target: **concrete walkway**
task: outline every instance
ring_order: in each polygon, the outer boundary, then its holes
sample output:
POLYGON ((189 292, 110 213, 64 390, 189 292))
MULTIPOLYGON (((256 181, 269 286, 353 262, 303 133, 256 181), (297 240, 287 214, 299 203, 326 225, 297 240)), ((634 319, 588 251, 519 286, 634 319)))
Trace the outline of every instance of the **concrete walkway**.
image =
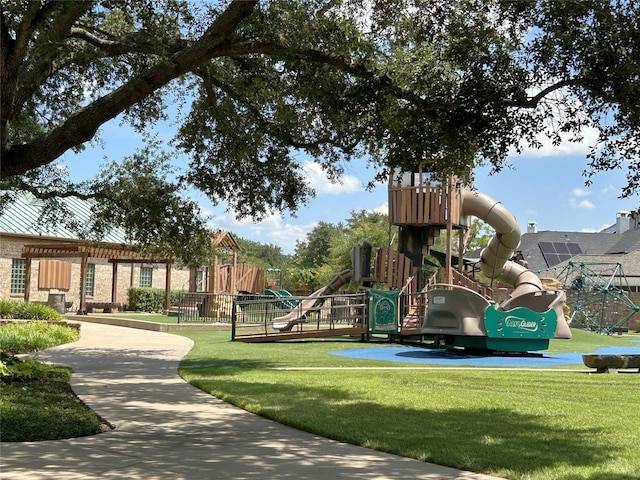
POLYGON ((175 335, 93 323, 82 323, 80 341, 41 352, 40 357, 48 361, 73 368, 72 387, 82 400, 96 412, 116 426, 113 431, 94 436, 58 441, 1 444, 0 478, 7 480, 20 479, 129 479, 154 480, 263 479, 433 479, 488 480, 494 477, 466 472, 387 454, 330 440, 296 430, 262 418, 223 402, 185 383, 176 373, 179 363, 192 347, 191 339, 175 335))

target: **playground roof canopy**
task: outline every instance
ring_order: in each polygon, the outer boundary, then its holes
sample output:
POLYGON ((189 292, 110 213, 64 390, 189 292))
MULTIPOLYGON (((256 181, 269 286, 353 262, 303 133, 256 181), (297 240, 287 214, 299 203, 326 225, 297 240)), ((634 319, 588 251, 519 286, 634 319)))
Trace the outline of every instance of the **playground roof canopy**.
POLYGON ((212 243, 214 246, 218 246, 229 249, 236 252, 242 249, 241 248, 237 241, 231 233, 227 231, 220 230, 212 234, 212 243))

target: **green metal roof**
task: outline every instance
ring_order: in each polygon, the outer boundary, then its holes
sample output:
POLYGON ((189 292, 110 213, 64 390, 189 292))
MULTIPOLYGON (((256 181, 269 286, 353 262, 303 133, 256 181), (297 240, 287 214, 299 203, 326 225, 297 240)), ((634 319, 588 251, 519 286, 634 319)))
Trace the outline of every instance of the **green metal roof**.
MULTIPOLYGON (((45 205, 45 201, 38 199, 29 193, 17 194, 16 200, 5 207, 0 214, 0 233, 7 233, 68 239, 79 239, 78 235, 63 225, 45 225, 40 219, 45 205)), ((91 214, 91 201, 82 200, 75 197, 67 197, 65 198, 56 198, 54 201, 64 204, 76 217, 81 224, 88 224, 91 214)), ((126 237, 123 230, 117 226, 104 237, 97 240, 114 243, 126 243, 126 237)))

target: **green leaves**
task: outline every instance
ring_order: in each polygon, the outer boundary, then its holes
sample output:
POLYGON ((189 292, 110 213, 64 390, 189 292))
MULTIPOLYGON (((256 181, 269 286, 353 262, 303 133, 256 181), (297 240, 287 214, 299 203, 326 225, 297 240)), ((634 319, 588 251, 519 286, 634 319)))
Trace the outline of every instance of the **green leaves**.
POLYGON ((103 169, 94 187, 98 201, 94 204, 92 211, 94 216, 91 228, 93 236, 99 238, 101 234, 118 225, 124 227, 129 241, 137 246, 140 250, 161 258, 176 259, 186 266, 197 266, 210 264, 215 252, 211 245, 210 231, 197 203, 186 197, 166 154, 156 152, 151 146, 126 159, 120 164, 114 163, 103 169))
MULTIPOLYGON (((4 2, 2 16, 1 149, 3 181, 43 168, 70 149, 79 150, 107 120, 118 117, 145 133, 167 115, 167 104, 181 105, 172 147, 188 158, 188 169, 153 182, 149 171, 139 187, 121 178, 117 186, 107 182, 94 193, 83 187, 84 194, 115 204, 112 217, 131 230, 132 240, 166 233, 167 237, 192 232, 200 220, 187 221, 184 216, 197 210, 183 195, 193 187, 215 202, 227 202, 239 217, 262 218, 275 211, 296 210, 314 193, 304 180, 299 158, 311 158, 320 164, 331 179, 339 176, 349 159, 367 157, 374 168, 373 180, 384 180, 391 169, 412 170, 418 166, 437 172, 464 176, 481 161, 500 171, 511 151, 541 147, 545 135, 554 143, 584 140, 586 128, 599 133, 584 170, 588 178, 600 171, 628 167, 628 184, 620 193, 627 197, 640 190, 640 176, 634 163, 640 156, 640 64, 640 5, 626 0, 564 2, 541 0, 525 2, 466 0, 412 0, 327 2, 323 0, 238 2, 221 5, 215 2, 113 0, 102 2, 4 2), (132 215, 117 213, 130 199, 116 197, 114 189, 125 188, 147 203, 135 229, 132 215), (148 203, 156 195, 167 200, 152 208, 148 203)), ((53 181, 31 188, 37 194, 68 193, 69 187, 53 181)))

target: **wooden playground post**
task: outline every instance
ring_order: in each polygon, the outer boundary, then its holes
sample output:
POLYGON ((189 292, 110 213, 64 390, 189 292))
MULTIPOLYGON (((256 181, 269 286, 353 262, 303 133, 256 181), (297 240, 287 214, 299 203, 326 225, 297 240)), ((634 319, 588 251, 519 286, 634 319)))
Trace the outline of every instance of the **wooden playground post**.
POLYGON ((470 228, 466 228, 468 229, 463 229, 459 230, 459 237, 458 260, 458 270, 461 274, 464 269, 464 264, 463 260, 464 258, 464 253, 470 232, 470 228))
POLYGON ((452 180, 452 176, 448 176, 445 194, 445 198, 447 211, 446 225, 447 231, 446 258, 445 282, 450 285, 452 278, 451 268, 452 258, 452 234, 453 230, 452 201, 452 194, 453 196, 452 187, 453 182, 452 180))

